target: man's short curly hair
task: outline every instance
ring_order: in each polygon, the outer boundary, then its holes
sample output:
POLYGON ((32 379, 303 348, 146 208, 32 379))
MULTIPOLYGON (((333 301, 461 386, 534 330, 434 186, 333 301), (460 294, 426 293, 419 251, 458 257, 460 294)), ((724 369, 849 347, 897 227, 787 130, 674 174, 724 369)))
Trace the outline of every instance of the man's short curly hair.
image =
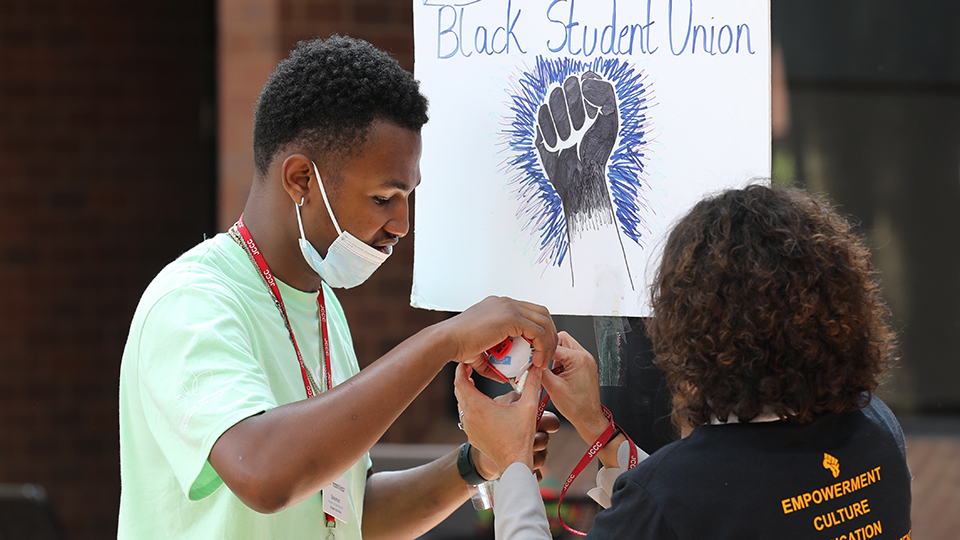
POLYGON ((870 252, 848 222, 827 203, 800 190, 754 185, 700 201, 672 230, 665 245, 662 262, 652 286, 653 315, 648 328, 659 364, 674 390, 674 414, 676 421, 694 426, 734 417, 747 422, 767 411, 793 421, 808 422, 825 413, 848 411, 865 406, 894 355, 894 337, 886 322, 888 314, 870 263, 870 252))
POLYGON ((374 121, 387 120, 418 133, 427 120, 427 99, 420 93, 418 81, 392 57, 363 40, 335 35, 329 38, 299 42, 288 58, 278 64, 262 90, 256 107, 254 133, 254 155, 257 172, 264 176, 277 153, 293 142, 308 145, 320 157, 343 157, 351 155, 364 141, 368 131, 374 121))

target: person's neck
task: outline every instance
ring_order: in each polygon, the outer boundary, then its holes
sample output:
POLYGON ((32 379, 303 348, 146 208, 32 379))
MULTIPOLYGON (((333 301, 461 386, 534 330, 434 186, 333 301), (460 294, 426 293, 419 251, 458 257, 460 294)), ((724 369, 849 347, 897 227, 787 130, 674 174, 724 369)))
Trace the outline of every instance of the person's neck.
POLYGON ((296 289, 307 292, 314 292, 320 289, 321 279, 308 265, 299 250, 298 234, 292 234, 289 225, 289 215, 251 193, 243 212, 243 219, 247 228, 275 278, 296 289))

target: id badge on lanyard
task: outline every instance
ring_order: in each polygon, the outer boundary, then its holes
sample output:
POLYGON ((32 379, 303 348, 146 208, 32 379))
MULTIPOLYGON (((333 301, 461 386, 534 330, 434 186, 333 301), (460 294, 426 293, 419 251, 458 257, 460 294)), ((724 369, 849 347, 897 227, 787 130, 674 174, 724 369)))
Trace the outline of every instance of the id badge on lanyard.
MULTIPOLYGON (((237 229, 242 238, 244 247, 259 270, 281 314, 297 356, 305 389, 308 399, 316 395, 315 384, 312 377, 306 367, 283 303, 280 291, 270 269, 245 225, 241 216, 237 223, 237 229)), ((335 538, 336 519, 349 524, 349 493, 350 485, 349 472, 321 490, 322 505, 325 516, 325 525, 328 532, 327 539, 335 538)), ((332 389, 332 371, 325 305, 322 285, 318 293, 318 303, 324 362, 325 391, 332 389)))

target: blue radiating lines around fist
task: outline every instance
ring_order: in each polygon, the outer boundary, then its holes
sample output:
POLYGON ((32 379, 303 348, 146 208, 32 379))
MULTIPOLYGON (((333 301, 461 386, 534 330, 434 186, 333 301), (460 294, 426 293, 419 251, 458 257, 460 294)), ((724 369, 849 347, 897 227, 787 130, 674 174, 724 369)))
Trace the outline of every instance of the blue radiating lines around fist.
POLYGON ((644 194, 647 188, 644 176, 650 127, 648 112, 651 97, 644 73, 629 63, 616 59, 598 58, 590 62, 566 58, 550 59, 538 57, 535 66, 509 81, 508 96, 511 115, 505 118, 505 127, 501 132, 506 158, 503 168, 511 175, 508 186, 520 203, 517 215, 521 231, 529 235, 526 251, 533 254, 535 263, 560 266, 568 255, 570 248, 569 230, 570 208, 565 216, 563 202, 555 187, 556 175, 552 183, 542 159, 545 144, 541 133, 538 153, 538 121, 542 120, 540 108, 550 100, 548 93, 566 82, 569 87, 571 75, 586 80, 595 76, 612 84, 616 95, 616 113, 619 117, 619 129, 603 174, 611 195, 617 223, 626 238, 643 248, 643 235, 648 232, 645 218, 653 212, 644 194))

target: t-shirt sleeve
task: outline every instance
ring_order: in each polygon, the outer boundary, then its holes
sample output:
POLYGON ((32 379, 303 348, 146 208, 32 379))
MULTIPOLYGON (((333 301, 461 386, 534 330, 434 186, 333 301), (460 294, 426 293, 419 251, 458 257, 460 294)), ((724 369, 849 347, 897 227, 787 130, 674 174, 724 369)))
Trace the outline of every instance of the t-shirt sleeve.
POLYGON ((593 526, 586 536, 590 539, 631 538, 641 539, 677 540, 676 533, 667 521, 656 501, 644 488, 631 478, 621 476, 618 480, 611 498, 611 507, 600 512, 596 517, 593 526))
POLYGON ((871 400, 869 405, 863 409, 864 414, 876 423, 883 426, 893 437, 904 459, 906 459, 905 443, 902 429, 894 414, 886 404, 879 398, 875 396, 871 396, 871 400))
POLYGON ((199 500, 214 492, 223 482, 207 460, 212 447, 221 434, 241 420, 277 406, 260 362, 253 355, 254 345, 248 328, 250 323, 239 304, 223 291, 197 287, 185 286, 169 292, 157 300, 145 317, 141 332, 137 371, 141 402, 148 427, 172 469, 185 495, 192 500, 199 500))

